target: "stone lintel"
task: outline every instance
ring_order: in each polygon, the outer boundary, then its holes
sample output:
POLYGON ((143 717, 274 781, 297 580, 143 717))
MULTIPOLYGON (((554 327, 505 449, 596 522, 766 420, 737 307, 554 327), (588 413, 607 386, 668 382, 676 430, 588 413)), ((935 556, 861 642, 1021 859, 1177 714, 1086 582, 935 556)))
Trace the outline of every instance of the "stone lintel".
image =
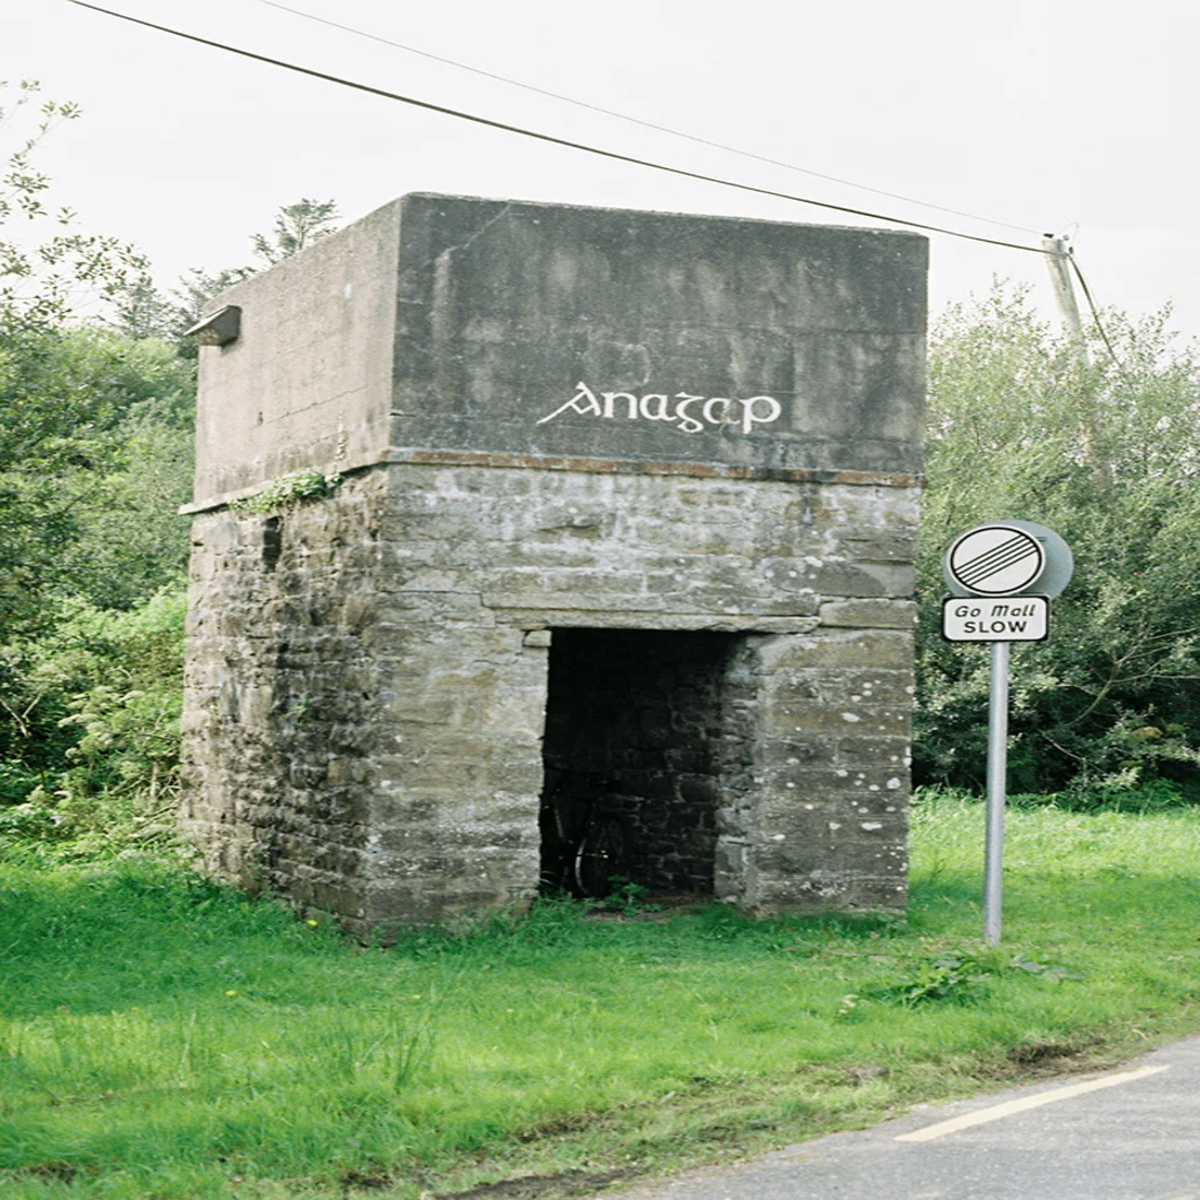
POLYGON ((674 612, 654 612, 639 610, 522 608, 505 609, 500 601, 489 601, 490 605, 500 610, 499 620, 529 631, 565 627, 734 633, 800 634, 811 632, 819 625, 819 619, 813 616, 769 617, 752 615, 702 615, 674 612))
POLYGON ((821 624, 826 626, 864 628, 911 629, 917 622, 917 606, 914 601, 904 600, 865 598, 829 601, 822 604, 819 610, 821 624))

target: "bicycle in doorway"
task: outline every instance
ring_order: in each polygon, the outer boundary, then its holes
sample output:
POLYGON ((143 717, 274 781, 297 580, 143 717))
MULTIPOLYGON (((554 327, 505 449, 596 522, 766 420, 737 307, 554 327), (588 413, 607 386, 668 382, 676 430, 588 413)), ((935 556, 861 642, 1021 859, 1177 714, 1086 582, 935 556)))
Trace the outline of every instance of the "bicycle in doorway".
POLYGON ((583 898, 603 898, 609 895, 626 872, 627 846, 626 827, 611 799, 617 789, 613 781, 602 776, 580 772, 548 769, 539 822, 543 848, 543 884, 553 890, 565 891, 583 898))

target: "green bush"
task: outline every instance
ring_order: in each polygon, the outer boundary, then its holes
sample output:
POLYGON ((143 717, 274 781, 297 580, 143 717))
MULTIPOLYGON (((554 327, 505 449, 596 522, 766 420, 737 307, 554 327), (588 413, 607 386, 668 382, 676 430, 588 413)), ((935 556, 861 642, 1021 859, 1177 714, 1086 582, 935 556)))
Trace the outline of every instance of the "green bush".
POLYGON ((158 819, 174 808, 178 782, 179 725, 182 691, 182 647, 186 599, 184 585, 176 582, 125 612, 101 609, 79 598, 57 603, 51 633, 7 646, 8 664, 17 685, 5 707, 22 715, 20 723, 9 722, 0 782, 4 803, 17 805, 0 826, 0 840, 34 836, 61 842, 65 837, 101 834, 112 840, 159 831, 158 819))
POLYGON ((195 366, 176 357, 172 348, 155 340, 134 341, 98 328, 32 329, 5 323, 0 312, 0 562, 0 644, 46 626, 46 606, 63 595, 81 595, 105 607, 124 607, 164 585, 183 568, 187 549, 187 523, 175 510, 190 494, 195 366))
POLYGON ((1054 793, 1073 806, 1108 804, 1113 796, 1158 787, 1157 797, 1200 798, 1200 613, 1195 580, 1200 576, 1200 463, 1200 396, 1194 351, 1173 344, 1165 313, 1136 324, 1113 312, 1103 317, 1120 364, 1101 345, 1094 348, 1094 366, 1084 366, 1070 345, 1035 318, 1025 297, 998 288, 985 302, 951 310, 932 335, 927 446, 928 487, 923 506, 918 591, 921 608, 918 638, 914 771, 917 782, 982 790, 985 784, 989 663, 985 647, 946 643, 940 638, 941 557, 956 535, 983 521, 1017 517, 1047 525, 1062 535, 1075 553, 1075 577, 1054 607, 1048 642, 1013 645, 1008 779, 1013 792, 1054 793))

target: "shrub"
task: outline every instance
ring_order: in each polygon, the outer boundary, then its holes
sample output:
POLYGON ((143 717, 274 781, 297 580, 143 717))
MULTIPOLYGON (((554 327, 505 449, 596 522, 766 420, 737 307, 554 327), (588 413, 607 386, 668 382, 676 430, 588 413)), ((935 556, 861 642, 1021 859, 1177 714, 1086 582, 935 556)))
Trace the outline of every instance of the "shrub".
POLYGON ((1097 346, 1094 367, 1082 364, 1070 346, 1034 317, 1025 297, 1000 290, 972 308, 953 308, 932 336, 926 493, 917 586, 921 609, 918 640, 914 770, 916 781, 982 790, 986 767, 988 656, 981 647, 946 643, 940 638, 941 557, 957 534, 988 519, 1023 518, 1049 526, 1063 536, 1075 554, 1075 578, 1053 608, 1051 637, 1046 643, 1016 644, 1013 649, 1009 767, 1013 792, 1055 792, 1072 802, 1162 784, 1183 800, 1200 796, 1200 613, 1194 580, 1200 576, 1200 396, 1194 352, 1174 345, 1165 313, 1136 324, 1112 312, 1104 318, 1121 363, 1097 346))
POLYGON ((186 595, 181 583, 159 591, 127 612, 106 611, 79 599, 59 602, 52 632, 7 648, 9 667, 18 685, 5 707, 22 715, 19 723, 10 723, 0 784, 4 802, 16 806, 0 829, 0 838, 43 836, 55 839, 100 831, 142 833, 175 805, 178 780, 179 725, 182 691, 182 645, 186 595))

